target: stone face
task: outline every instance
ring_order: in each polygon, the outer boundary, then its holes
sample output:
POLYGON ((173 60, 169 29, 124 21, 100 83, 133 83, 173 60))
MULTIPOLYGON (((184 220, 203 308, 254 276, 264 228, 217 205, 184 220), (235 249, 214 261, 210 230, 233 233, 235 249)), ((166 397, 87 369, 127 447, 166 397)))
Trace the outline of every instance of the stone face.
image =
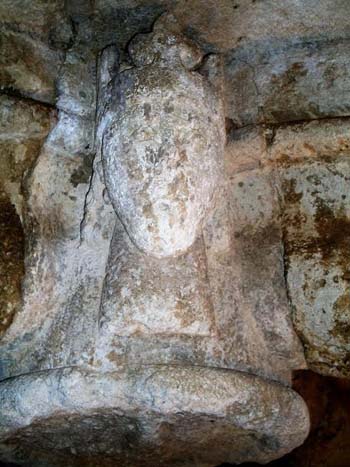
POLYGON ((113 91, 119 96, 111 113, 111 121, 103 136, 103 153, 106 182, 110 198, 131 239, 143 251, 157 257, 177 255, 185 251, 193 243, 219 180, 223 158, 224 135, 223 130, 223 111, 219 96, 203 76, 190 70, 197 67, 201 58, 196 49, 190 48, 178 35, 162 31, 159 24, 152 37, 145 39, 145 44, 131 43, 131 52, 137 67, 121 73, 115 84, 120 89, 113 91))
MULTIPOLYGON (((240 151, 232 140, 224 153, 225 137, 219 62, 213 55, 203 60, 201 51, 179 34, 171 17, 163 17, 151 34, 138 37, 129 45, 134 62, 132 69, 114 45, 107 48, 98 56, 79 42, 68 50, 56 81, 58 120, 51 130, 26 180, 27 188, 22 203, 27 247, 22 304, 1 342, 1 412, 0 445, 1 459, 36 465, 78 465, 86 462, 87 451, 91 465, 212 465, 223 462, 270 461, 299 445, 308 433, 308 412, 299 397, 289 389, 291 370, 305 366, 302 350, 291 325, 283 278, 282 245, 278 199, 272 171, 260 168, 259 156, 267 144, 258 131, 251 146, 256 153, 240 151), (166 224, 148 218, 160 201, 170 206, 166 224), (147 154, 139 135, 148 131, 152 151, 147 154), (134 212, 118 207, 119 199, 136 204, 134 212), (142 230, 142 226, 158 227, 160 240, 142 230), (151 204, 143 205, 141 195, 149 183, 151 204), (116 152, 121 141, 130 153, 116 152), (128 181, 129 197, 119 189, 128 181), (120 170, 133 163, 125 177, 120 170), (140 158, 148 154, 151 158, 145 165, 140 158), (117 155, 123 163, 114 171, 117 155)), ((18 125, 26 124, 31 132, 42 135, 40 124, 21 113, 11 115, 18 125)))
MULTIPOLYGON (((165 368, 175 366, 223 368, 257 374, 289 384, 291 369, 305 366, 301 347, 292 328, 284 285, 282 257, 282 233, 278 223, 279 215, 278 197, 273 187, 273 178, 270 171, 252 170, 259 165, 250 166, 248 156, 237 163, 234 152, 230 146, 226 153, 226 178, 222 179, 216 201, 204 224, 204 230, 185 253, 160 259, 141 251, 130 238, 128 232, 117 219, 110 250, 99 311, 99 328, 93 362, 98 371, 117 371, 120 367, 140 365, 159 365, 165 368)), ((101 61, 101 106, 99 133, 101 136, 113 121, 115 113, 113 103, 116 86, 113 77, 117 59, 112 47, 104 51, 101 61)), ((131 44, 137 60, 151 61, 152 55, 140 54, 147 40, 131 44)), ((256 142, 257 152, 265 147, 256 142)), ((162 50, 163 54, 172 52, 162 50)))

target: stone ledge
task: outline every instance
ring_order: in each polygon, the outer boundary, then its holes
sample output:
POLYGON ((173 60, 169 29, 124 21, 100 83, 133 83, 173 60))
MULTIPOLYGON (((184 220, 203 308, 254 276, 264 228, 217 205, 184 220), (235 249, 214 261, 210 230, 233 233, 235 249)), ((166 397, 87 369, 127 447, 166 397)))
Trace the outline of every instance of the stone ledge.
POLYGON ((77 368, 56 369, 11 378, 0 383, 0 445, 1 459, 12 462, 31 462, 30 465, 70 465, 84 465, 84 456, 90 459, 89 465, 114 465, 119 461, 125 466, 146 465, 139 460, 147 458, 148 465, 177 465, 177 460, 191 460, 189 465, 208 466, 227 461, 240 463, 247 460, 265 463, 283 455, 302 443, 308 434, 309 420, 307 408, 300 396, 289 388, 246 373, 199 367, 151 366, 149 367, 121 369, 117 372, 100 374, 77 368))

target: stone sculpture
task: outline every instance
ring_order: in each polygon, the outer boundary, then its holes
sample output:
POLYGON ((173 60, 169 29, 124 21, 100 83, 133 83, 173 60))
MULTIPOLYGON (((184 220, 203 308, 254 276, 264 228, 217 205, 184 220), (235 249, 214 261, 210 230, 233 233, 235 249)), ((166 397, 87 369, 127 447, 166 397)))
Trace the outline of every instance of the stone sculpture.
POLYGON ((238 172, 230 147, 225 148, 224 115, 220 89, 220 61, 213 55, 203 58, 199 49, 182 35, 175 21, 166 14, 157 21, 152 33, 136 37, 130 44, 131 64, 120 63, 117 47, 111 46, 103 50, 98 63, 99 81, 95 84, 96 67, 92 56, 77 47, 68 52, 61 76, 58 121, 48 136, 30 176, 26 213, 33 237, 29 256, 23 307, 4 336, 2 346, 0 396, 0 451, 3 459, 36 465, 173 466, 211 466, 225 462, 267 461, 279 457, 304 441, 309 429, 308 411, 302 399, 289 387, 292 369, 305 366, 302 348, 291 325, 287 296, 283 288, 282 239, 278 196, 270 172, 258 169, 238 172), (90 77, 82 100, 76 78, 81 72, 90 77), (92 166, 92 178, 85 177, 88 164, 92 166), (96 101, 96 113, 89 104, 96 101))
POLYGON ((222 100, 213 82, 201 75, 201 68, 211 70, 210 75, 216 75, 211 56, 202 65, 202 54, 194 44, 187 42, 175 32, 165 31, 158 21, 152 35, 137 36, 128 47, 135 67, 120 72, 118 79, 118 92, 114 100, 111 121, 103 134, 103 155, 105 179, 110 199, 129 236, 138 248, 155 257, 163 257, 181 254, 193 244, 219 181, 222 170, 225 126, 222 100))

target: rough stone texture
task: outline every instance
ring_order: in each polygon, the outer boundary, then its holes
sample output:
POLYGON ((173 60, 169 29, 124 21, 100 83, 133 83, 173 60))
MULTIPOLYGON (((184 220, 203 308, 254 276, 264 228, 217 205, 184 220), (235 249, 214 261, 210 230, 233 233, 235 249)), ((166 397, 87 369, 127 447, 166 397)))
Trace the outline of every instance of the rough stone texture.
POLYGON ((1 27, 21 34, 25 34, 34 38, 42 40, 44 42, 49 42, 53 37, 55 32, 62 35, 66 32, 65 21, 69 22, 64 7, 64 2, 61 0, 52 0, 48 1, 42 0, 2 0, 0 7, 1 27))
POLYGON ((299 167, 290 167, 283 176, 286 201, 286 250, 288 265, 288 284, 290 297, 294 308, 294 320, 296 328, 303 338, 310 367, 338 376, 349 376, 349 358, 350 354, 349 327, 350 320, 348 299, 349 295, 349 241, 348 183, 350 179, 349 160, 340 160, 332 163, 317 162, 299 167))
POLYGON ((23 186, 25 177, 37 158, 43 140, 49 131, 51 121, 53 116, 51 110, 37 104, 29 103, 5 96, 0 96, 0 231, 0 335, 8 328, 21 303, 21 282, 24 276, 24 258, 25 238, 21 220, 24 216, 23 195, 23 186))
POLYGON ((44 140, 48 133, 55 123, 55 116, 56 112, 48 107, 37 103, 3 95, 0 95, 0 150, 1 154, 0 163, 0 181, 2 189, 6 192, 15 206, 17 212, 22 219, 24 212, 23 200, 25 193, 25 188, 23 182, 25 177, 33 166, 39 153, 44 140))
MULTIPOLYGON (((97 343, 96 363, 99 367, 112 369, 121 364, 149 363, 158 364, 193 364, 244 370, 283 381, 289 381, 291 368, 304 366, 303 356, 291 324, 284 284, 282 257, 282 233, 278 223, 279 207, 270 172, 243 173, 237 180, 231 163, 234 158, 228 149, 226 160, 227 170, 221 176, 221 189, 211 212, 207 217, 203 233, 199 232, 195 243, 188 242, 186 253, 161 259, 153 258, 160 250, 157 243, 150 249, 144 248, 150 256, 138 248, 142 240, 144 221, 138 212, 138 205, 127 207, 121 203, 130 202, 126 186, 138 202, 143 203, 142 196, 145 192, 144 168, 149 181, 146 186, 154 183, 143 163, 145 149, 136 136, 135 125, 140 133, 158 128, 159 111, 155 113, 155 125, 150 114, 146 120, 127 119, 128 100, 134 99, 137 110, 141 102, 144 114, 144 96, 149 100, 156 89, 161 103, 165 91, 167 101, 173 102, 178 94, 178 89, 159 89, 159 81, 145 80, 140 94, 132 81, 122 77, 117 104, 101 106, 108 109, 100 122, 105 131, 103 157, 107 159, 105 168, 108 191, 121 220, 127 215, 125 232, 121 223, 117 222, 106 269, 107 273, 100 308, 101 334, 97 343), (124 163, 124 154, 105 139, 129 146, 132 141, 132 149, 124 163), (125 105, 124 121, 115 127, 115 105, 120 105, 125 105), (131 215, 135 218, 137 237, 128 222, 131 215), (129 172, 117 177, 122 167, 132 163, 129 172), (126 138, 120 128, 137 139, 126 138), (263 262, 265 268, 256 272, 263 262), (252 270, 256 278, 252 284, 252 270)), ((155 43, 160 49, 160 54, 177 57, 178 49, 184 46, 175 35, 166 39, 177 47, 167 50, 163 29, 167 18, 162 18, 162 24, 154 26, 162 35, 146 36, 141 43, 136 39, 131 46, 138 59, 147 62, 153 60, 155 43), (151 41, 151 47, 145 49, 145 41, 151 41)), ((175 222, 170 235, 156 219, 150 219, 160 238, 168 241, 182 234, 187 225, 175 222)), ((168 210, 178 220, 177 204, 173 199, 173 192, 163 194, 168 210)), ((172 137, 164 147, 171 155, 165 160, 168 164, 173 162, 172 151, 177 150, 177 142, 172 137)), ((184 130, 183 123, 176 117, 171 127, 181 135, 184 130)), ((211 174, 207 171, 200 176, 211 194, 211 174)), ((217 136, 207 131, 201 138, 208 147, 217 136)), ((148 213, 159 200, 147 199, 148 211, 141 213, 148 223, 148 213)), ((113 68, 111 51, 106 54, 105 70, 113 68)), ((112 81, 106 95, 110 100, 115 93, 116 81, 112 81)), ((198 130, 186 125, 188 141, 198 130)), ((166 181, 168 165, 164 166, 161 173, 166 181)), ((159 130, 149 142, 158 143, 159 130)), ((189 218, 197 231, 196 219, 192 214, 189 218)), ((160 132, 161 137, 168 127, 165 123, 160 132)), ((159 179, 156 174, 154 186, 158 189, 159 179)), ((192 152, 194 160, 203 155, 192 152)), ((156 65, 157 74, 162 77, 162 71, 156 65)), ((168 72, 168 57, 164 65, 168 72)), ((187 99, 182 102, 187 111, 187 99)), ((208 67, 209 76, 215 72, 208 67)), ((186 95, 191 108, 192 100, 186 95)), ((185 161, 183 172, 187 174, 185 161)))
POLYGON ((21 95, 32 98, 45 103, 55 103, 55 80, 58 74, 63 58, 62 54, 58 51, 52 50, 44 43, 38 40, 33 39, 24 35, 5 30, 2 33, 0 45, 0 90, 11 91, 18 91, 21 95))
POLYGON ((266 41, 239 47, 235 49, 227 56, 226 69, 226 89, 228 114, 237 126, 259 123, 294 121, 334 116, 345 116, 350 114, 350 105, 347 90, 349 86, 348 57, 348 39, 329 40, 322 37, 314 38, 266 41))
POLYGON ((22 226, 18 215, 8 196, 4 192, 0 192, 0 243, 1 247, 0 266, 1 275, 0 288, 1 292, 0 307, 0 329, 1 335, 10 325, 13 317, 21 301, 21 281, 24 275, 24 235, 22 226))
POLYGON ((321 129, 313 122, 277 130, 268 155, 269 160, 277 162, 281 185, 281 192, 284 199, 284 233, 288 289, 293 308, 293 317, 296 328, 304 343, 309 367, 327 375, 349 377, 349 340, 347 332, 349 324, 349 307, 346 303, 348 294, 348 253, 349 249, 348 210, 348 191, 350 146, 349 139, 349 120, 334 119, 323 122, 321 129))
MULTIPOLYGON (((257 44, 267 42, 278 38, 282 41, 291 39, 297 41, 304 38, 327 37, 331 39, 341 37, 348 37, 350 31, 349 24, 346 18, 349 12, 349 3, 345 0, 309 0, 301 2, 300 0, 286 0, 282 3, 278 0, 242 0, 238 1, 222 0, 192 0, 190 4, 182 0, 175 2, 174 8, 182 23, 186 25, 188 32, 193 34, 213 50, 227 51, 246 44, 257 44)), ((146 4, 148 0, 144 0, 146 4)))
MULTIPOLYGON (((136 67, 122 72, 115 82, 114 95, 119 95, 110 109, 110 122, 103 135, 103 155, 106 183, 110 198, 118 215, 134 243, 143 251, 157 257, 177 255, 187 250, 194 241, 201 223, 207 211, 220 178, 225 138, 223 108, 218 94, 200 73, 191 71, 200 65, 201 53, 177 34, 166 31, 158 20, 152 37, 147 36, 144 40, 135 38, 129 48, 136 67)), ((208 73, 216 73, 209 69, 208 73)))
MULTIPOLYGON (((349 444, 350 424, 350 409, 349 405, 350 381, 338 378, 323 376, 310 371, 301 370, 294 373, 292 388, 303 397, 309 409, 311 426, 308 438, 301 446, 279 459, 267 464, 272 467, 344 467, 350 465, 350 448, 349 444)), ((247 467, 259 467, 256 463, 242 464, 247 467)), ((220 467, 233 467, 234 464, 225 463, 220 467)))
POLYGON ((94 2, 53 0, 49 2, 38 0, 4 0, 0 7, 0 22, 4 36, 5 49, 2 55, 5 65, 0 85, 10 85, 20 92, 28 92, 27 83, 23 78, 25 70, 38 81, 40 77, 47 80, 55 70, 58 57, 51 55, 69 49, 74 42, 96 51, 114 42, 122 49, 137 32, 149 32, 154 21, 165 10, 172 10, 180 20, 184 32, 198 41, 205 52, 221 52, 225 54, 226 64, 228 114, 238 124, 257 122, 257 117, 273 121, 304 118, 304 116, 345 115, 349 106, 347 100, 346 45, 350 32, 348 21, 350 6, 347 0, 285 0, 282 5, 279 0, 191 0, 124 0, 116 2, 112 0, 99 0, 94 2), (6 58, 12 49, 6 46, 7 34, 17 43, 22 45, 16 56, 11 59, 6 58), (21 54, 22 47, 30 49, 30 54, 21 54), (38 61, 28 63, 29 57, 38 57, 38 61), (44 75, 39 71, 44 67, 44 75))
POLYGON ((308 365, 321 373, 349 377, 348 230, 349 221, 347 183, 349 176, 348 65, 349 3, 345 0, 228 1, 108 0, 63 2, 5 1, 0 6, 2 46, 0 79, 1 107, 0 241, 5 245, 0 255, 0 266, 12 286, 1 291, 0 304, 6 308, 0 352, 0 459, 18 461, 24 465, 136 465, 212 466, 221 462, 269 461, 300 445, 308 433, 308 415, 303 401, 289 388, 293 369, 306 368, 303 349, 291 322, 302 340, 308 365), (177 27, 169 15, 152 25, 164 10, 171 10, 179 20, 177 27), (224 115, 228 137, 224 152, 224 115), (56 125, 52 127, 54 111, 58 111, 56 125), (290 124, 301 119, 318 121, 290 124))
POLYGON ((350 154, 349 119, 334 118, 336 119, 325 119, 321 121, 314 121, 280 127, 271 132, 271 144, 267 152, 267 158, 272 162, 276 162, 280 165, 285 166, 303 162, 318 160, 327 162, 334 161, 343 156, 347 156, 350 154))
POLYGON ((94 124, 96 104, 95 88, 96 58, 93 54, 85 54, 83 58, 80 50, 72 50, 67 56, 58 85, 60 93, 58 103, 61 107, 57 123, 44 144, 28 184, 27 205, 28 247, 22 309, 15 317, 13 324, 4 337, 1 365, 3 375, 21 374, 41 368, 54 367, 89 361, 93 352, 92 341, 95 335, 106 258, 108 254, 110 236, 113 228, 114 216, 112 209, 103 201, 103 189, 100 179, 102 172, 100 155, 95 156, 95 129, 94 124), (94 106, 85 101, 75 103, 79 92, 76 88, 77 77, 84 67, 84 96, 93 96, 94 106), (83 63, 77 62, 76 58, 79 53, 83 63), (84 320, 80 317, 84 309, 84 320))
POLYGON ((196 364, 249 371, 283 381, 289 381, 291 368, 304 367, 303 356, 289 319, 289 312, 284 285, 281 244, 281 232, 275 224, 277 213, 273 209, 273 193, 267 177, 258 173, 250 173, 231 181, 207 223, 204 233, 186 254, 176 258, 157 260, 144 255, 132 244, 120 223, 117 224, 111 246, 101 305, 101 333, 97 347, 96 364, 111 370, 122 364, 134 364, 138 362, 158 364, 196 364), (251 275, 255 271, 254 288, 247 287, 246 282, 251 275), (260 203, 256 206, 257 186, 260 193, 260 203), (255 270, 265 266, 258 275, 255 270), (244 191, 244 199, 239 206, 244 191))
POLYGON ((111 466, 120 463, 125 466, 145 466, 178 465, 206 467, 225 460, 236 462, 253 459, 262 462, 282 455, 289 450, 291 444, 300 444, 308 430, 309 423, 307 409, 301 398, 292 390, 250 375, 213 369, 177 367, 150 367, 144 368, 132 368, 102 375, 71 369, 57 370, 33 374, 28 377, 19 377, 2 384, 0 389, 1 411, 0 434, 2 441, 0 447, 9 461, 13 460, 29 462, 33 465, 75 465, 111 466), (287 427, 284 419, 289 419, 294 428, 287 427))
POLYGON ((350 143, 348 119, 325 119, 321 124, 316 121, 277 127, 262 127, 258 129, 242 129, 233 131, 229 148, 234 163, 230 165, 236 174, 240 167, 247 170, 262 166, 274 173, 274 182, 279 200, 281 218, 276 223, 282 227, 284 250, 284 266, 294 325, 303 342, 307 361, 310 368, 323 374, 349 378, 349 340, 346 333, 349 325, 348 307, 346 303, 348 292, 348 252, 349 248, 348 229, 348 191, 350 143))
POLYGON ((233 360, 251 368, 253 372, 262 372, 272 377, 276 375, 288 377, 291 368, 303 367, 304 363, 302 353, 290 322, 287 298, 284 288, 282 253, 282 234, 279 223, 279 207, 277 195, 273 185, 273 180, 270 171, 252 170, 238 174, 231 172, 229 167, 232 155, 228 151, 226 169, 227 179, 216 208, 204 231, 205 238, 209 280, 213 304, 216 314, 217 334, 223 348, 224 360, 233 360))

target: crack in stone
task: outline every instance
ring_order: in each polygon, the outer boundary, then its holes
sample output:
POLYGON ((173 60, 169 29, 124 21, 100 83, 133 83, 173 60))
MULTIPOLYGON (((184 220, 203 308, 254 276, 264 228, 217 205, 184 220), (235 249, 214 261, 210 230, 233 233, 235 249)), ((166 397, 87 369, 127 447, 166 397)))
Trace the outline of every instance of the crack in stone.
POLYGON ((25 95, 19 91, 19 90, 12 87, 2 86, 0 86, 0 96, 2 95, 20 100, 32 105, 40 105, 47 108, 57 110, 55 104, 30 97, 25 95))

